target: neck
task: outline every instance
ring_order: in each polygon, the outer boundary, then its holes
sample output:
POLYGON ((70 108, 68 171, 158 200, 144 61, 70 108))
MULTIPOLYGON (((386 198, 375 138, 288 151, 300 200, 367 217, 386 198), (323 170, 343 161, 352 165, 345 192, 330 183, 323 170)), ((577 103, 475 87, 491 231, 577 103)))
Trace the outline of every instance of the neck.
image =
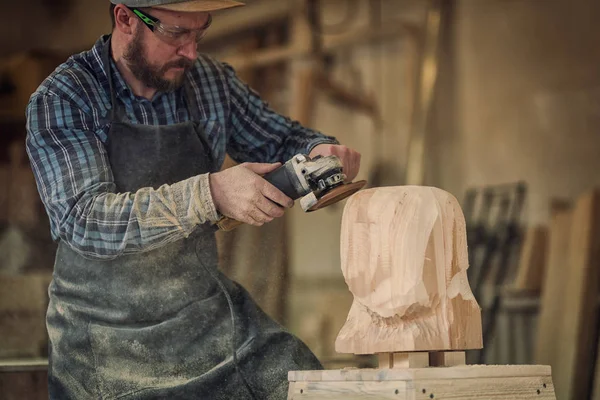
POLYGON ((132 91, 137 96, 151 100, 156 93, 156 89, 147 86, 137 79, 131 70, 127 62, 123 56, 125 52, 126 47, 123 41, 118 39, 118 34, 113 34, 111 41, 112 56, 121 75, 132 91))

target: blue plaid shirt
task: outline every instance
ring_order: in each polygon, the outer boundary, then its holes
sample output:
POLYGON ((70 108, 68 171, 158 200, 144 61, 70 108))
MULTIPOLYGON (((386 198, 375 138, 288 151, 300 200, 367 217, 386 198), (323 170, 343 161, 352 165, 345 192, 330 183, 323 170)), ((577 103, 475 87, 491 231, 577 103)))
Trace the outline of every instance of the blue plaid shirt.
MULTIPOLYGON (((49 216, 53 239, 63 241, 85 256, 110 259, 123 254, 146 251, 188 236, 197 225, 214 222, 218 218, 210 193, 207 173, 156 189, 143 187, 134 193, 117 193, 105 146, 110 125, 111 100, 106 66, 102 62, 102 49, 108 37, 103 35, 91 50, 73 56, 53 72, 31 97, 27 110, 27 149, 41 198, 49 216)), ((308 153, 316 144, 338 142, 333 138, 303 127, 296 122, 276 113, 239 79, 232 67, 201 54, 188 76, 202 117, 220 124, 223 129, 214 130, 209 141, 217 159, 222 160, 226 151, 236 162, 284 162, 297 153, 308 153)), ((166 93, 157 93, 151 101, 134 95, 112 61, 111 76, 117 96, 132 123, 165 125, 188 121, 191 114, 186 106, 184 89, 166 93)))

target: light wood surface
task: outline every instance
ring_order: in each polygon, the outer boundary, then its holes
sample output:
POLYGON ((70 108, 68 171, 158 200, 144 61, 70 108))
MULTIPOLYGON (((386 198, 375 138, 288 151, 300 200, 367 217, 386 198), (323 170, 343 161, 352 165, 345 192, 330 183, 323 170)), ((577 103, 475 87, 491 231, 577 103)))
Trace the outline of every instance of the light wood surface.
POLYGON ((368 354, 396 352, 476 349, 482 346, 480 309, 471 291, 467 278, 468 265, 465 220, 457 200, 450 194, 437 188, 416 186, 370 188, 357 193, 348 200, 343 213, 341 232, 341 265, 345 279, 354 298, 347 320, 336 339, 336 351, 343 353, 368 354))
POLYGON ((556 366, 561 361, 557 359, 558 342, 560 331, 557 327, 563 314, 565 284, 569 274, 568 260, 569 248, 569 239, 571 230, 572 210, 568 208, 563 208, 552 212, 550 225, 547 267, 542 286, 535 352, 535 363, 556 366))
POLYGON ((545 270, 546 260, 548 233, 547 227, 541 225, 538 225, 527 228, 521 252, 517 275, 515 279, 513 287, 518 290, 527 290, 537 292, 541 290, 545 270))
POLYGON ((598 314, 597 299, 599 288, 600 271, 598 262, 600 247, 600 190, 595 190, 579 198, 575 206, 571 226, 568 261, 568 276, 564 283, 565 287, 564 294, 561 298, 565 312, 556 321, 556 329, 560 329, 559 338, 556 342, 558 361, 553 369, 558 398, 562 400, 576 400, 590 398, 592 385, 594 362, 593 355, 597 346, 596 329, 598 314))
POLYGON ((461 366, 445 368, 393 369, 354 369, 318 371, 289 372, 288 377, 290 382, 288 399, 408 399, 412 400, 423 399, 491 399, 497 400, 530 399, 556 399, 549 367, 543 366, 461 366))

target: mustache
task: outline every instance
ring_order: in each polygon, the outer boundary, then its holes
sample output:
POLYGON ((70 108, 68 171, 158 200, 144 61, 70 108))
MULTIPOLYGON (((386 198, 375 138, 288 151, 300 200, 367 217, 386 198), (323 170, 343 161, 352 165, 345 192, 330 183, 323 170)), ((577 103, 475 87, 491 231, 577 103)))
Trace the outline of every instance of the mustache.
POLYGON ((171 68, 182 68, 189 69, 193 66, 194 62, 195 61, 183 58, 176 61, 170 62, 164 65, 163 70, 164 71, 165 71, 171 68))

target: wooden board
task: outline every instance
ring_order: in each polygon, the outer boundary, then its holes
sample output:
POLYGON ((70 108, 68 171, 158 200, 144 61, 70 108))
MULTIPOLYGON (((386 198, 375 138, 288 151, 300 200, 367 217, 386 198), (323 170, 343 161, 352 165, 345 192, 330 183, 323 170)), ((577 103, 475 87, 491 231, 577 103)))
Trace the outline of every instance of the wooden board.
POLYGON ((30 274, 16 276, 0 275, 0 358, 19 357, 39 357, 47 352, 47 334, 45 320, 48 298, 47 291, 51 278, 51 274, 30 274))
POLYGON ((569 208, 563 208, 552 211, 549 232, 549 240, 547 266, 542 288, 534 361, 538 363, 556 368, 559 361, 556 357, 558 336, 557 322, 561 320, 563 313, 565 283, 570 273, 568 266, 569 241, 573 211, 569 208))
POLYGON ((595 375, 593 391, 591 399, 594 400, 600 400, 600 339, 599 337, 597 352, 597 356, 595 370, 595 375))
POLYGON ((288 400, 305 399, 345 399, 404 399, 408 400, 429 399, 492 399, 497 400, 530 399, 556 399, 549 366, 489 366, 477 365, 442 368, 400 369, 366 369, 319 371, 293 371, 287 374, 290 382, 288 400))
POLYGON ((554 376, 558 397, 562 400, 572 400, 589 399, 594 365, 593 355, 597 346, 596 327, 598 312, 597 302, 600 274, 598 260, 600 256, 600 190, 595 190, 578 199, 574 211, 571 227, 569 255, 566 267, 568 271, 567 279, 563 282, 565 289, 562 299, 564 306, 561 318, 557 319, 555 329, 561 329, 558 338, 555 342, 557 349, 554 376))
POLYGON ((47 371, 27 371, 25 372, 0 372, 0 392, 2 400, 48 400, 48 375, 47 371))
POLYGON ((548 229, 544 226, 539 225, 530 227, 526 231, 525 238, 523 244, 520 257, 517 274, 513 285, 514 289, 534 291, 540 291, 542 286, 544 275, 546 259, 546 250, 548 229))

